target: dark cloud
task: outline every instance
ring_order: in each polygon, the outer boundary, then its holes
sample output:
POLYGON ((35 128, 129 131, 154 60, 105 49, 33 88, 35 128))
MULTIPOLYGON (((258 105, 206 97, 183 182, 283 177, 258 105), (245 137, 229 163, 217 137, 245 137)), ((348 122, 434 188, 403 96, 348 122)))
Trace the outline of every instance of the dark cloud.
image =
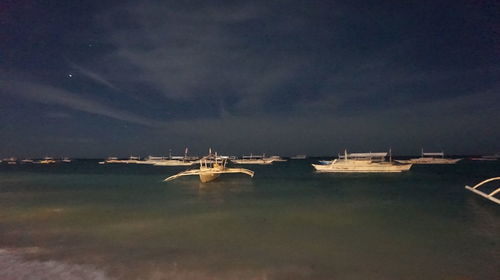
MULTIPOLYGON (((27 134, 31 126, 15 129, 16 124, 5 120, 18 117, 17 122, 38 122, 25 115, 39 114, 52 119, 51 128, 57 130, 57 122, 72 122, 76 130, 85 131, 101 144, 89 147, 95 155, 134 150, 147 153, 148 149, 160 153, 167 146, 182 150, 186 144, 201 151, 214 143, 231 152, 306 153, 327 154, 348 147, 360 150, 386 149, 389 145, 406 153, 419 150, 422 145, 455 153, 497 152, 500 147, 491 140, 500 137, 497 117, 500 66, 497 57, 498 38, 495 5, 475 2, 423 3, 419 1, 404 3, 377 1, 360 2, 322 1, 148 1, 109 2, 105 6, 94 0, 79 8, 75 4, 33 5, 11 5, 9 11, 17 16, 4 16, 2 24, 11 28, 0 30, 6 60, 0 65, 0 95, 4 100, 0 113, 12 139, 27 134), (86 117, 62 117, 59 111, 69 114, 86 114, 86 117), (479 148, 471 138, 483 142, 479 148)), ((78 133, 69 128, 59 135, 65 139, 77 139, 69 134, 78 133)), ((21 149, 11 144, 2 153, 21 149)), ((70 141, 63 146, 71 150, 70 141)))

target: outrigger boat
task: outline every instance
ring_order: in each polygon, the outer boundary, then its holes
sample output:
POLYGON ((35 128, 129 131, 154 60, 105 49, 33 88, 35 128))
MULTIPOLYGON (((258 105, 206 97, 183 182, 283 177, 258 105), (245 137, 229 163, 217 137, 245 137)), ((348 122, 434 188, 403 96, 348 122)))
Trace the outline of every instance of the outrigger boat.
POLYGON ((200 159, 200 165, 199 169, 186 170, 175 175, 168 177, 163 181, 170 181, 178 178, 184 176, 189 176, 198 175, 202 183, 206 183, 214 180, 218 178, 221 174, 234 173, 241 173, 246 174, 253 178, 254 172, 250 170, 242 168, 230 168, 226 167, 227 161, 227 157, 218 157, 217 154, 213 155, 209 151, 209 155, 200 159))
POLYGON ((469 160, 480 161, 496 161, 500 159, 500 154, 496 154, 492 155, 484 155, 479 157, 475 157, 469 158, 469 160))
POLYGON ((151 165, 158 166, 189 166, 197 163, 198 162, 194 160, 190 160, 185 157, 169 156, 171 157, 159 157, 149 156, 144 160, 138 161, 137 164, 151 165))
POLYGON ((419 158, 414 158, 407 160, 399 160, 397 161, 401 163, 422 164, 455 164, 459 161, 462 160, 461 158, 457 159, 445 158, 443 152, 437 152, 425 153, 422 148, 421 157, 419 158))
POLYGON ((5 158, 1 161, 0 162, 5 162, 10 165, 16 165, 17 163, 17 158, 12 157, 10 158, 5 158))
POLYGON ((297 160, 302 160, 307 158, 307 156, 305 155, 301 155, 303 154, 299 155, 291 156, 290 159, 297 160))
POLYGON ((412 164, 404 164, 393 162, 389 152, 390 161, 386 161, 385 159, 389 154, 385 152, 381 153, 354 153, 348 154, 346 149, 344 155, 340 155, 330 163, 326 164, 311 164, 317 172, 351 173, 394 173, 407 171, 411 168, 412 164))
POLYGON ((135 164, 139 162, 140 162, 140 157, 132 156, 130 156, 129 159, 119 159, 116 157, 109 157, 105 160, 98 163, 100 164, 109 164, 116 163, 135 164))
POLYGON ((280 157, 282 156, 275 155, 267 158, 264 159, 268 159, 273 161, 271 162, 287 162, 287 159, 280 157))
POLYGON ((195 161, 188 161, 183 158, 177 159, 173 158, 171 159, 167 159, 153 163, 153 165, 158 166, 188 166, 198 163, 195 161))
POLYGON ((241 159, 232 159, 231 161, 236 164, 242 164, 261 165, 268 165, 272 164, 274 160, 271 158, 266 158, 265 155, 254 155, 252 154, 248 156, 243 155, 241 159))
POLYGON ((67 157, 65 157, 60 161, 67 163, 71 163, 72 161, 73 160, 67 157))
POLYGON ((189 166, 198 163, 198 157, 189 157, 187 156, 188 150, 187 146, 185 150, 184 156, 172 156, 170 152, 168 157, 160 157, 150 156, 144 160, 136 162, 139 164, 146 164, 158 166, 189 166))
POLYGON ((52 158, 50 157, 45 157, 42 161, 41 159, 39 163, 42 164, 53 164, 57 162, 52 158))
POLYGON ((499 193, 500 193, 500 187, 498 187, 489 193, 479 190, 479 187, 487 183, 500 180, 500 177, 494 177, 496 178, 491 178, 483 181, 479 183, 472 187, 466 185, 465 188, 481 196, 494 202, 498 204, 500 204, 500 199, 496 198, 495 195, 499 193))

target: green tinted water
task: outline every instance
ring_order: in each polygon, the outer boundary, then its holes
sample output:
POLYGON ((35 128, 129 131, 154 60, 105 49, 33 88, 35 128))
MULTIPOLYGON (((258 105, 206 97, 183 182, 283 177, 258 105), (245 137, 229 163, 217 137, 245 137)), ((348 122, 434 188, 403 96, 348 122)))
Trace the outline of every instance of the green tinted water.
MULTIPOLYGON (((81 161, 63 165, 43 166, 37 165, 0 166, 0 247, 7 248, 3 261, 0 253, 0 275, 8 257, 12 263, 14 253, 23 255, 18 262, 57 263, 77 265, 102 272, 105 278, 132 279, 499 279, 498 262, 500 255, 500 207, 464 189, 465 184, 471 185, 486 178, 499 176, 500 163, 466 162, 448 166, 417 166, 407 173, 382 175, 372 174, 359 175, 315 174, 309 161, 293 161, 266 166, 251 166, 257 175, 252 179, 242 175, 225 175, 215 182, 202 185, 196 177, 187 177, 166 183, 161 180, 184 169, 180 168, 131 165, 99 165, 93 161, 81 161)), ((70 276, 75 279, 87 277, 83 271, 70 276)), ((11 268, 9 276, 17 274, 11 268)), ((23 271, 32 267, 22 266, 23 271)))

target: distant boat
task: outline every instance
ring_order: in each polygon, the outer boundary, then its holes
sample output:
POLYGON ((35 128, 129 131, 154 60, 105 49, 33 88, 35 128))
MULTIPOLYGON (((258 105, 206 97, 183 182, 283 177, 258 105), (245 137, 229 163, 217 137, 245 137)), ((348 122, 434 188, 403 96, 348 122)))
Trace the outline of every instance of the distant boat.
POLYGON ((103 161, 99 162, 99 164, 108 164, 117 163, 121 163, 123 162, 116 157, 109 157, 103 161))
POLYGON ((271 165, 274 160, 269 158, 265 158, 265 155, 254 155, 252 154, 248 156, 242 156, 242 158, 240 159, 236 159, 230 160, 234 163, 237 164, 241 164, 260 165, 271 165))
POLYGON ((98 163, 101 164, 108 164, 121 163, 129 164, 138 163, 136 162, 140 161, 140 157, 132 156, 130 156, 129 159, 119 159, 116 157, 109 157, 105 160, 98 163))
POLYGON ((17 163, 17 158, 12 157, 10 158, 5 158, 0 162, 5 162, 9 165, 16 165, 17 163))
POLYGON ((206 183, 214 180, 218 178, 221 174, 236 173, 241 173, 246 174, 252 177, 254 176, 254 172, 250 170, 242 168, 230 168, 226 167, 227 162, 227 158, 218 157, 217 154, 213 155, 210 152, 207 157, 202 158, 200 161, 200 166, 198 169, 194 169, 181 172, 175 175, 168 177, 163 181, 170 181, 178 178, 184 176, 189 176, 198 175, 202 183, 206 183))
POLYGON ((66 157, 65 157, 60 161, 67 163, 71 163, 72 161, 70 158, 66 157))
POLYGON ((166 157, 154 156, 149 156, 144 159, 137 162, 137 164, 139 164, 154 165, 156 163, 163 161, 167 159, 166 157))
POLYGON ((491 160, 499 160, 500 158, 500 154, 496 154, 492 155, 485 155, 480 158, 491 160))
POLYGON ((484 155, 480 157, 477 157, 469 158, 470 160, 479 161, 495 161, 500 159, 500 155, 499 154, 495 154, 493 155, 484 155))
POLYGON ((28 163, 34 163, 34 160, 30 159, 25 159, 21 160, 21 163, 25 164, 28 163))
POLYGON ((470 157, 472 158, 468 158, 469 160, 476 161, 497 161, 497 159, 493 158, 476 157, 475 157, 470 157))
POLYGON ((273 162, 285 162, 288 160, 286 159, 276 155, 272 156, 264 159, 268 159, 272 161, 273 162))
POLYGON ((343 155, 339 155, 337 159, 333 160, 330 164, 311 164, 317 172, 347 173, 394 173, 407 171, 411 168, 412 164, 403 164, 392 161, 393 160, 386 161, 387 153, 354 153, 348 154, 346 150, 343 155))
POLYGON ((130 164, 138 163, 140 161, 140 157, 136 156, 130 156, 129 159, 125 160, 123 160, 123 163, 130 164))
POLYGON ((437 152, 425 153, 422 148, 421 158, 414 158, 407 160, 399 160, 397 161, 401 163, 422 164, 454 164, 463 159, 459 158, 460 159, 445 158, 443 152, 437 152))
POLYGON ((148 164, 158 166, 189 166, 198 163, 198 157, 189 156, 187 155, 188 151, 188 147, 185 150, 184 156, 172 156, 171 154, 167 157, 148 156, 145 160, 136 162, 139 164, 148 164))
POLYGON ((305 155, 296 155, 289 158, 292 159, 297 160, 301 159, 305 159, 308 157, 305 155))
POLYGON ((53 159, 54 158, 49 157, 45 157, 44 159, 39 161, 40 164, 53 164, 57 162, 53 159))
POLYGON ((153 165, 158 166, 188 166, 198 163, 195 161, 190 161, 182 159, 166 159, 164 160, 158 161, 154 163, 153 164, 153 165))

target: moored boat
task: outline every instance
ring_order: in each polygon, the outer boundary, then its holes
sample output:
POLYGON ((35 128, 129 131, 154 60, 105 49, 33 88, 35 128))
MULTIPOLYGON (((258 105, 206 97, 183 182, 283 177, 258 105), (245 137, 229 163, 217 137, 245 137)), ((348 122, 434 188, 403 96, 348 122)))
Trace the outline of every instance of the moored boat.
POLYGON ((65 163, 71 163, 72 161, 73 160, 67 157, 64 157, 61 161, 65 163))
POLYGON ((449 158, 445 158, 443 152, 435 152, 425 153, 422 149, 421 157, 419 158, 414 158, 407 160, 399 160, 397 161, 401 163, 420 164, 455 164, 459 161, 463 159, 459 158, 455 159, 449 158))
POLYGON ((214 180, 218 178, 221 174, 236 173, 242 173, 254 177, 254 172, 250 170, 242 168, 230 168, 226 167, 227 161, 227 157, 218 157, 217 154, 213 155, 209 151, 209 155, 205 157, 200 160, 200 167, 197 169, 187 170, 174 175, 167 178, 163 181, 169 181, 184 176, 189 176, 198 175, 202 183, 206 183, 214 180))
POLYGON ((265 155, 254 155, 252 154, 248 156, 243 155, 241 159, 236 159, 230 160, 234 163, 237 164, 241 164, 260 165, 271 165, 274 160, 270 158, 266 158, 265 155))
POLYGON ((108 164, 119 163, 132 164, 140 162, 140 157, 132 156, 131 156, 127 159, 119 159, 116 157, 109 157, 105 160, 98 163, 100 164, 108 164))
POLYGON ((270 160, 273 162, 286 162, 287 160, 287 159, 280 157, 282 156, 275 155, 270 157, 264 158, 270 160))
POLYGON ((305 159, 308 157, 305 155, 300 154, 302 155, 297 155, 290 157, 290 159, 299 160, 305 159))
POLYGON ((189 166, 198 163, 198 157, 191 156, 187 156, 188 150, 187 146, 185 150, 184 156, 172 156, 170 152, 168 157, 149 156, 144 160, 136 162, 139 164, 148 164, 158 166, 189 166))
POLYGON ((42 164, 53 164, 57 162, 52 158, 50 157, 45 157, 42 161, 41 159, 39 163, 42 164))
POLYGON ((153 165, 158 166, 188 166, 198 163, 195 161, 190 161, 182 159, 166 159, 164 160, 158 161, 154 163, 153 164, 153 165))
POLYGON ((467 185, 466 184, 465 188, 481 196, 494 202, 498 204, 500 204, 500 199, 496 197, 500 192, 500 187, 492 188, 491 188, 487 191, 478 188, 488 183, 495 181, 500 181, 500 177, 495 177, 493 178, 487 179, 471 187, 467 185))
POLYGON ((9 158, 5 158, 1 160, 3 161, 0 161, 0 162, 4 162, 8 164, 9 165, 16 165, 17 163, 17 158, 13 157, 9 158))
POLYGON ((329 164, 311 164, 317 172, 347 173, 395 173, 407 171, 411 168, 412 164, 403 164, 389 160, 390 161, 385 160, 389 153, 353 153, 349 154, 345 150, 344 155, 340 155, 329 164))

